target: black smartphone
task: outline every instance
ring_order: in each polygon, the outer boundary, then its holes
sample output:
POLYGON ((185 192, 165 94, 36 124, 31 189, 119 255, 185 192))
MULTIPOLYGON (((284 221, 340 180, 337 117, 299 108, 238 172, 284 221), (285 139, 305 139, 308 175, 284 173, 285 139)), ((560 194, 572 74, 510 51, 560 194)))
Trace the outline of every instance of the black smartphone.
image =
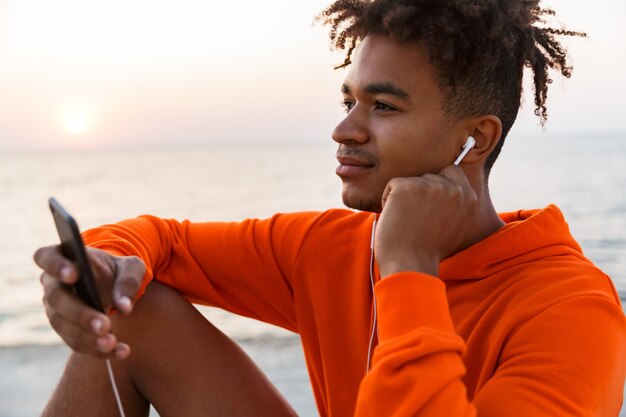
POLYGON ((81 237, 77 222, 54 198, 49 198, 49 204, 61 242, 61 252, 63 256, 75 263, 79 277, 77 281, 73 286, 74 290, 78 297, 91 307, 99 311, 104 312, 86 253, 85 247, 81 237))

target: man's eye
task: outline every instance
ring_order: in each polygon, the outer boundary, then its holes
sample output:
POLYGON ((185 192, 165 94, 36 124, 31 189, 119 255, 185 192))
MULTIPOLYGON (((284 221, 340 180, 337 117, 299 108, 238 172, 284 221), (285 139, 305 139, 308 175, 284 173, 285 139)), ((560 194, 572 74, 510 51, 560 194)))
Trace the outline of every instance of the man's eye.
POLYGON ((341 105, 344 109, 346 113, 350 111, 354 106, 354 104, 352 101, 348 100, 343 100, 341 103, 341 105))
POLYGON ((383 111, 383 112, 394 111, 397 109, 385 103, 378 101, 376 103, 375 109, 383 111))

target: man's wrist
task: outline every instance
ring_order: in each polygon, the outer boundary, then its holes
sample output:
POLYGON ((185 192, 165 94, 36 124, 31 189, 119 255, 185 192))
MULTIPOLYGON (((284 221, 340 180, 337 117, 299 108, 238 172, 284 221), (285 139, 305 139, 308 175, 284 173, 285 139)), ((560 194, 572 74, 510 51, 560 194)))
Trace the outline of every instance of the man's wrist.
POLYGON ((438 276, 438 269, 439 263, 434 260, 421 260, 413 259, 410 261, 390 261, 382 263, 379 266, 380 273, 382 279, 394 274, 404 272, 415 272, 422 273, 434 276, 438 276))

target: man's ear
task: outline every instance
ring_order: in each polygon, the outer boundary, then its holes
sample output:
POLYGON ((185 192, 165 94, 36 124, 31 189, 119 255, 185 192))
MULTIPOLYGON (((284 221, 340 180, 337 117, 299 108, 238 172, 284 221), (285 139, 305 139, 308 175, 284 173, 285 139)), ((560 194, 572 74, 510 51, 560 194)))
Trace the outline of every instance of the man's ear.
POLYGON ((474 147, 466 156, 463 160, 461 164, 471 164, 484 161, 489 155, 499 141, 502 133, 502 124, 499 118, 494 115, 482 115, 468 119, 468 126, 469 136, 474 137, 476 143, 474 147))

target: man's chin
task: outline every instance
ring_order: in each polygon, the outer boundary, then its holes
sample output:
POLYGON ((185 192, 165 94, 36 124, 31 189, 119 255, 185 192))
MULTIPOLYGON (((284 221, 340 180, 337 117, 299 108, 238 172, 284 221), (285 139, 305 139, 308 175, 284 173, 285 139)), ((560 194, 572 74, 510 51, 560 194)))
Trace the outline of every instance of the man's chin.
POLYGON ((343 203, 349 208, 361 211, 380 213, 382 210, 380 199, 356 199, 343 196, 343 203))

